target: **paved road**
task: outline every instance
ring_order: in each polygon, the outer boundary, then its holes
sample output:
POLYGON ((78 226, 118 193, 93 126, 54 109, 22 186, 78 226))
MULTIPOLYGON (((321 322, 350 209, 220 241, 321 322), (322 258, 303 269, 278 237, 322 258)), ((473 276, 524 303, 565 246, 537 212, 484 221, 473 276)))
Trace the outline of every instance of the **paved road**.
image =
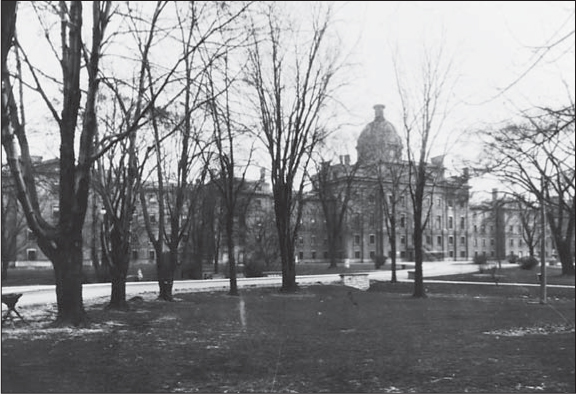
MULTIPOLYGON (((22 293, 23 295, 18 302, 18 306, 24 306, 56 303, 55 286, 50 284, 43 286, 26 286, 2 287, 2 293, 22 293)), ((454 261, 445 261, 443 262, 425 262, 423 268, 424 277, 428 278, 442 275, 474 272, 478 271, 478 266, 470 262, 454 261)), ((210 279, 206 280, 189 280, 175 281, 173 289, 174 294, 181 292, 210 291, 227 291, 229 287, 229 279, 210 279)), ((302 285, 341 283, 341 278, 339 274, 329 274, 325 275, 306 275, 297 277, 297 282, 302 285)), ((263 278, 238 278, 238 288, 276 286, 281 284, 281 277, 265 277, 263 278)), ((158 292, 158 285, 156 281, 150 282, 127 282, 126 287, 127 298, 141 294, 158 292)), ((83 285, 83 297, 85 301, 103 297, 110 297, 110 283, 83 285)), ((372 280, 391 280, 391 271, 385 271, 368 271, 368 277, 372 280)), ((413 263, 406 263, 404 269, 397 270, 397 277, 399 281, 408 281, 408 271, 413 269, 413 263)), ((6 305, 2 304, 3 310, 6 305)))

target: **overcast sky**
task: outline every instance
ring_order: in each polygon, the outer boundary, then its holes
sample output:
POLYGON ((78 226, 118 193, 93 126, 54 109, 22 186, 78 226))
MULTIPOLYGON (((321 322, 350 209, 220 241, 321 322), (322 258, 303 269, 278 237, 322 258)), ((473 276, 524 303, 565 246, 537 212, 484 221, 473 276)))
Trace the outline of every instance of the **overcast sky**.
MULTIPOLYGON (((385 117, 399 128, 401 124, 401 106, 394 72, 393 57, 398 58, 407 76, 418 71, 416 67, 424 47, 436 47, 443 42, 445 54, 452 59, 452 73, 455 81, 453 99, 454 105, 443 128, 446 134, 457 134, 464 130, 477 130, 487 127, 494 127, 516 117, 520 111, 536 106, 566 104, 570 98, 574 99, 575 60, 574 47, 574 2, 531 1, 527 2, 402 2, 357 1, 339 5, 338 24, 358 71, 342 97, 357 125, 348 126, 342 132, 341 138, 355 140, 364 126, 373 116, 373 104, 386 104, 385 117), (568 38, 550 50, 545 49, 568 34, 568 38)), ((480 150, 474 144, 467 144, 458 152, 471 156, 480 150)), ((356 154, 353 142, 351 154, 356 154)))
POLYGON ((522 109, 538 105, 552 105, 567 101, 569 91, 574 98, 575 57, 574 52, 574 2, 401 2, 361 2, 349 2, 339 10, 340 26, 349 44, 357 41, 352 49, 360 71, 350 89, 353 93, 344 98, 353 113, 361 119, 373 117, 372 106, 377 103, 385 104, 387 119, 399 123, 401 112, 392 60, 396 49, 407 73, 414 72, 424 46, 436 46, 444 41, 445 53, 453 58, 452 70, 456 80, 455 91, 456 110, 451 115, 452 121, 447 127, 480 127, 486 122, 492 123, 507 119, 522 109), (551 44, 569 32, 573 34, 564 43, 547 52, 537 66, 504 94, 498 94, 523 74, 544 52, 543 46, 551 44))
MULTIPOLYGON (((366 124, 373 119, 373 104, 386 104, 385 117, 400 129, 401 110, 392 60, 396 56, 406 77, 416 72, 424 47, 434 48, 443 43, 445 55, 453 60, 452 71, 455 83, 452 99, 454 106, 442 130, 447 134, 493 126, 516 116, 519 110, 541 105, 553 106, 574 98, 575 59, 574 48, 574 2, 527 1, 523 2, 424 2, 355 1, 351 2, 337 2, 336 27, 344 43, 343 49, 350 53, 350 60, 355 66, 339 99, 348 110, 346 116, 350 124, 340 129, 339 138, 346 141, 347 151, 338 153, 355 155, 356 139, 366 124), (543 49, 568 34, 569 38, 550 50, 543 49), (520 78, 518 82, 501 95, 501 91, 520 78), (526 72, 536 62, 536 67, 526 72)), ((479 150, 469 143, 466 148, 458 151, 471 154, 479 150)))

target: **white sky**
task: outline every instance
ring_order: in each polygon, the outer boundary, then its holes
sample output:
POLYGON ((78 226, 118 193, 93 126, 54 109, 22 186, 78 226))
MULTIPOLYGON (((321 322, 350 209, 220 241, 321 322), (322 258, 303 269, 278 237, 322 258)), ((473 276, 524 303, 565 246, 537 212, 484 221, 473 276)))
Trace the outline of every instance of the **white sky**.
MULTIPOLYGON (((537 106, 552 106, 566 103, 575 97, 574 2, 523 1, 505 2, 443 2, 437 1, 419 2, 359 1, 340 3, 339 14, 340 31, 352 51, 354 61, 358 63, 354 79, 341 99, 350 111, 350 121, 357 124, 345 127, 339 135, 343 143, 338 146, 348 146, 348 153, 355 157, 355 141, 365 125, 373 118, 373 104, 386 104, 385 117, 400 129, 402 115, 392 60, 396 49, 407 74, 418 72, 417 66, 424 47, 437 47, 440 42, 444 42, 444 51, 453 58, 452 72, 455 80, 453 101, 454 105, 441 131, 447 135, 455 135, 467 130, 479 130, 486 127, 492 127, 517 117, 519 111, 537 106), (543 54, 543 48, 571 32, 571 36, 561 44, 546 53, 542 60, 516 84, 503 94, 498 94, 523 74, 537 58, 543 54)), ((468 139, 455 150, 454 161, 459 162, 458 155, 468 158, 480 152, 479 146, 468 139)), ((488 191, 496 184, 482 182, 477 186, 488 191)))
POLYGON ((357 45, 352 49, 359 64, 355 82, 351 83, 350 94, 343 97, 353 115, 358 117, 360 128, 373 118, 372 106, 378 102, 386 105, 385 117, 400 127, 401 111, 393 68, 393 49, 397 47, 408 73, 412 73, 424 46, 433 47, 444 39, 446 52, 454 58, 452 69, 456 80, 454 101, 457 107, 451 113, 447 130, 472 129, 482 127, 484 123, 494 123, 514 117, 519 110, 538 105, 552 105, 567 101, 568 93, 574 98, 575 59, 574 54, 574 34, 562 45, 548 53, 541 62, 507 93, 495 98, 498 93, 522 74, 541 52, 536 52, 536 47, 544 45, 575 29, 574 2, 437 2, 400 2, 361 1, 343 4, 339 13, 346 39, 352 43, 357 37, 357 45))
MULTIPOLYGON (((575 73, 574 34, 556 48, 549 51, 539 64, 506 93, 498 96, 499 92, 526 71, 542 52, 541 47, 549 44, 575 29, 574 2, 527 1, 501 2, 446 2, 432 1, 424 2, 355 1, 351 2, 337 2, 337 21, 338 33, 344 41, 343 48, 351 53, 350 59, 355 65, 347 81, 348 85, 338 98, 348 110, 342 114, 347 123, 339 132, 337 146, 341 147, 339 154, 349 154, 355 159, 356 139, 365 125, 373 119, 373 104, 386 104, 385 117, 399 128, 401 124, 401 111, 392 62, 394 48, 397 48, 406 75, 417 72, 416 67, 424 46, 433 47, 444 41, 445 52, 453 56, 453 74, 456 79, 453 100, 455 105, 442 131, 449 134, 478 129, 514 118, 519 110, 539 105, 555 105, 566 102, 569 96, 574 99, 575 73)), ((479 151, 478 146, 469 141, 457 151, 467 157, 479 151)), ((32 146, 32 150, 45 157, 49 156, 45 142, 32 146)))

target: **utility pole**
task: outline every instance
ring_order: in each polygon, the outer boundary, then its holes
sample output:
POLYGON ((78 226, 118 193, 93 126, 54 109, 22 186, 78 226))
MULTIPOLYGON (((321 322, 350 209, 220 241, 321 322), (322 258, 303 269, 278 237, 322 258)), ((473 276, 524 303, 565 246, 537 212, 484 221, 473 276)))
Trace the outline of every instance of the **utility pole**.
POLYGON ((545 246, 546 240, 546 232, 545 215, 544 199, 545 185, 544 174, 541 177, 541 188, 540 205, 541 227, 542 236, 541 237, 541 251, 540 262, 541 266, 540 279, 540 304, 547 304, 547 295, 546 284, 547 280, 546 275, 545 246))

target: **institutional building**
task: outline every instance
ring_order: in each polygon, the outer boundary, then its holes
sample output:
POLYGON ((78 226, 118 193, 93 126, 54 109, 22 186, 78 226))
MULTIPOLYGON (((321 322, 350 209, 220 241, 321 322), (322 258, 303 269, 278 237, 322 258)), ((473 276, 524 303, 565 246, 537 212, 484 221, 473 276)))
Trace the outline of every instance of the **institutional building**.
MULTIPOLYGON (((390 258, 394 248, 391 241, 395 239, 397 262, 414 260, 413 227, 413 212, 409 187, 409 163, 405 158, 403 141, 393 125, 384 116, 384 106, 376 104, 374 119, 365 126, 357 140, 357 162, 352 164, 349 156, 341 156, 338 163, 325 163, 314 177, 314 188, 307 194, 295 249, 298 262, 327 262, 333 251, 338 261, 370 262, 380 256, 390 258)), ((526 234, 537 225, 526 220, 526 212, 513 201, 499 199, 495 190, 491 200, 478 204, 470 204, 469 174, 465 168, 458 176, 447 176, 442 157, 431 158, 427 166, 428 176, 423 207, 427 224, 423 236, 424 260, 470 260, 479 255, 485 255, 489 259, 503 259, 512 254, 519 256, 528 255, 533 244, 526 241, 526 234)), ((238 238, 236 244, 237 262, 242 263, 249 259, 264 259, 268 265, 279 256, 274 250, 273 200, 271 191, 262 174, 261 180, 247 182, 236 220, 238 238)), ((193 253, 184 255, 201 260, 204 266, 216 261, 226 262, 228 258, 219 217, 220 211, 213 191, 207 194, 206 202, 190 214, 193 221, 190 237, 193 253)), ((2 229, 17 234, 13 239, 11 253, 4 256, 12 262, 29 264, 47 261, 23 219, 7 169, 2 170, 2 229)), ((37 159, 34 163, 35 171, 40 174, 38 185, 44 219, 57 222, 59 213, 57 194, 57 160, 44 161, 37 159)), ((155 262, 156 256, 144 230, 142 213, 139 204, 134 214, 131 255, 132 260, 155 262)), ((97 223, 104 214, 97 198, 90 197, 84 233, 85 247, 84 258, 89 265, 90 252, 94 245, 94 232, 99 230, 97 223)), ((148 187, 146 195, 153 224, 158 224, 156 193, 148 187)), ((548 252, 553 253, 549 240, 548 252)))
MULTIPOLYGON (((409 261, 414 259, 413 228, 413 212, 409 187, 410 170, 408 161, 403 158, 403 141, 392 123, 384 118, 384 105, 375 105, 375 118, 365 126, 357 140, 357 163, 351 163, 348 156, 342 156, 338 164, 325 163, 322 173, 315 176, 315 189, 308 197, 300 236, 296 246, 299 261, 313 261, 327 257, 329 244, 326 234, 326 210, 322 205, 328 197, 338 212, 346 204, 341 230, 335 244, 339 259, 354 262, 368 262, 379 256, 391 257, 393 248, 391 242, 395 237, 397 260, 409 261), (349 200, 345 202, 346 188, 349 188, 349 200), (326 194, 323 189, 330 189, 326 194)), ((468 172, 464 170, 461 176, 447 176, 442 157, 434 157, 428 165, 428 182, 426 186, 423 207, 428 222, 423 237, 425 260, 459 259, 464 260, 470 259, 469 230, 469 197, 468 172)))

